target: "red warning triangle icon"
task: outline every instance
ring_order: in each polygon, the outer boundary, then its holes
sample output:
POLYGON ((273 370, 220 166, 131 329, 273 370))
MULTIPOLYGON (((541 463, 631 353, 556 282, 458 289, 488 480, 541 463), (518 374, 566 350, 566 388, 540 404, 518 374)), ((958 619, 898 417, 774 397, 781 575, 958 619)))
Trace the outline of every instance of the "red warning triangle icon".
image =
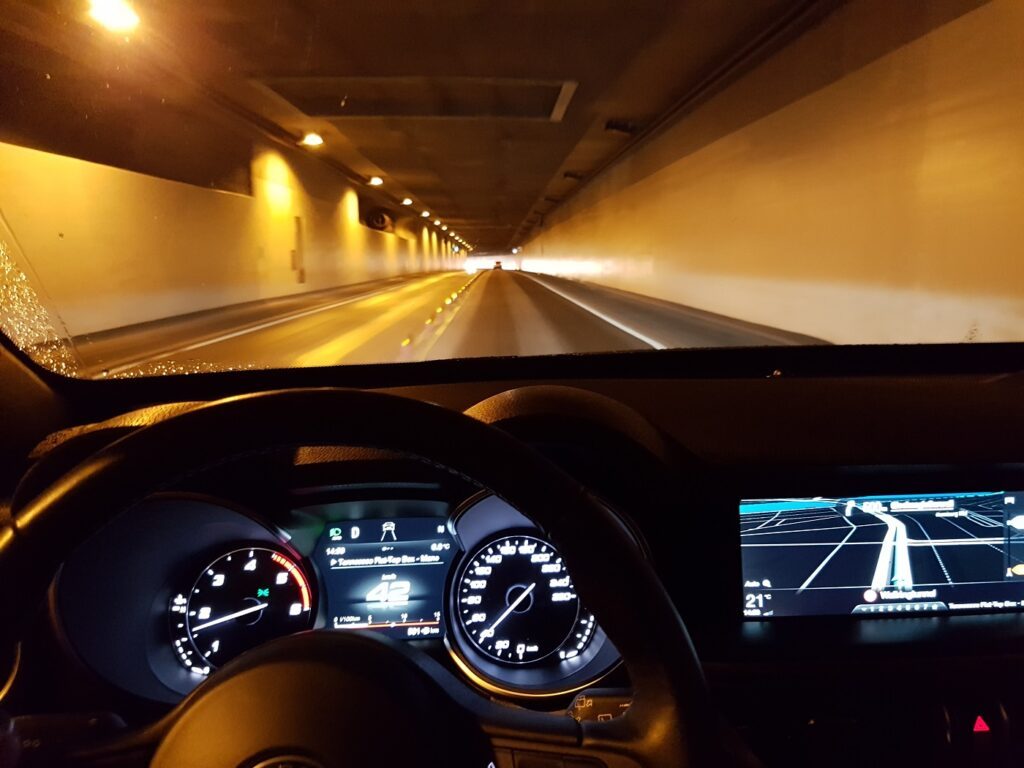
POLYGON ((991 730, 989 726, 980 714, 979 714, 976 719, 973 726, 973 733, 987 733, 991 730))

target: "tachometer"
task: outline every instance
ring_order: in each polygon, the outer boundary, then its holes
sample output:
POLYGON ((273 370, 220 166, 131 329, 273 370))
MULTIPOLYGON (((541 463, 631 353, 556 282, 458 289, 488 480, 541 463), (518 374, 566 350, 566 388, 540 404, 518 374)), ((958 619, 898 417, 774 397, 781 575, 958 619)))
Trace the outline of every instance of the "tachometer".
POLYGON ((591 640, 595 628, 594 617, 583 609, 562 559, 552 544, 530 535, 509 535, 485 543, 467 558, 455 583, 455 607, 458 621, 467 639, 483 655, 503 664, 526 665, 551 657, 562 660, 577 657, 591 640))
POLYGON ((266 641, 309 628, 313 618, 311 588, 301 568, 285 553, 265 547, 252 547, 232 551, 220 557, 204 569, 188 592, 175 595, 169 607, 174 650, 182 664, 192 672, 204 675, 237 655, 266 641))

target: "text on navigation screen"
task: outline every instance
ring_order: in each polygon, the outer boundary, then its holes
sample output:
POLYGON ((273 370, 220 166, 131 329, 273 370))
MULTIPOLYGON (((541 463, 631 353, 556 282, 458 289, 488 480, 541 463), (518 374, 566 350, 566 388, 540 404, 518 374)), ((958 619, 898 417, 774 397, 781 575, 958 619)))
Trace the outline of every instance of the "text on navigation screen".
POLYGON ((962 493, 844 497, 785 498, 742 500, 739 507, 743 581, 743 613, 749 618, 854 614, 867 617, 898 616, 939 612, 1024 610, 1024 492, 989 491, 962 493))

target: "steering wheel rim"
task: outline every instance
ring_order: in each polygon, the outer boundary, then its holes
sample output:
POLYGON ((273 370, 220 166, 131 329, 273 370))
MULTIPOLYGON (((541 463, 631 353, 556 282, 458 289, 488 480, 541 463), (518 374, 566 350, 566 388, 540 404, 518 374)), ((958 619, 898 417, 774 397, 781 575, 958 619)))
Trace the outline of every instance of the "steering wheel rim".
MULTIPOLYGON (((621 519, 584 488, 533 449, 505 433, 458 412, 408 398, 350 389, 321 388, 275 391, 228 398, 203 405, 132 432, 88 458, 23 506, 0 531, 0 584, 19 584, 19 590, 0 590, 0 614, 8 631, 18 631, 38 604, 61 563, 75 547, 114 516, 162 487, 222 462, 258 452, 301 446, 347 445, 398 451, 459 475, 488 489, 531 518, 551 539, 571 565, 575 587, 620 652, 633 685, 634 702, 625 715, 608 722, 582 722, 576 730, 575 748, 631 758, 644 765, 718 765, 748 763, 749 758, 732 738, 710 703, 700 665, 684 624, 651 564, 644 558, 621 519), (608 553, 617 557, 612 567, 608 553)), ((535 731, 540 721, 510 714, 513 708, 481 706, 477 716, 492 739, 514 742, 525 731, 535 731)))

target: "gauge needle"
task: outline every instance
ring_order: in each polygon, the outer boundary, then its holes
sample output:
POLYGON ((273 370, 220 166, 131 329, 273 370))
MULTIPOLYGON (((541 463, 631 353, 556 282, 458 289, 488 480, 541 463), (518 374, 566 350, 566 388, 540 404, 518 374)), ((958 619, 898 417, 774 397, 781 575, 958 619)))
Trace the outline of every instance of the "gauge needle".
POLYGON ((266 603, 261 603, 207 622, 194 627, 190 630, 194 633, 210 627, 216 625, 223 623, 242 616, 262 610, 269 605, 266 603))
POLYGON ((508 607, 494 623, 488 628, 479 634, 480 639, 492 637, 496 628, 522 603, 535 587, 537 583, 531 583, 529 587, 522 592, 518 598, 514 601, 508 607))

